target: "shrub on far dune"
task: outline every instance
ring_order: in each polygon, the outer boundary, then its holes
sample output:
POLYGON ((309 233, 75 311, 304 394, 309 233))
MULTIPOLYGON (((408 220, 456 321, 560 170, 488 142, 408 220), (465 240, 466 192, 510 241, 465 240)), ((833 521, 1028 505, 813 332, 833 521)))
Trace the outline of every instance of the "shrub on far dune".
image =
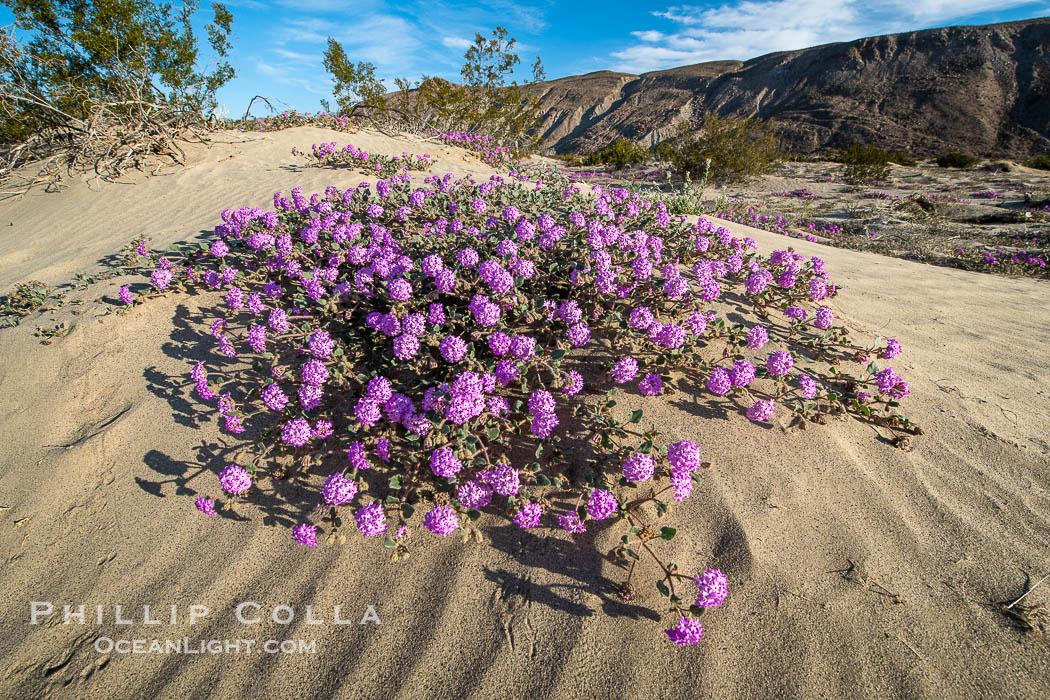
POLYGON ((647 150, 641 146, 627 139, 619 138, 600 150, 583 157, 583 165, 587 166, 602 165, 611 165, 614 169, 621 170, 632 165, 643 163, 648 160, 649 155, 647 150))
POLYGON ((966 169, 974 167, 978 162, 977 158, 973 156, 959 152, 948 152, 939 156, 936 161, 938 166, 944 168, 957 168, 966 169))
POLYGON ((739 182, 774 171, 783 160, 774 126, 771 122, 755 118, 722 117, 712 111, 704 114, 697 125, 689 121, 680 123, 676 136, 669 140, 669 145, 662 147, 662 157, 669 159, 674 172, 683 177, 688 176, 694 181, 705 180, 708 175, 715 180, 726 182, 739 182))
POLYGON ((845 182, 856 185, 861 185, 888 180, 890 172, 889 163, 891 162, 889 153, 873 146, 858 144, 853 144, 850 148, 843 151, 838 155, 843 166, 841 177, 845 182))
POLYGON ((1029 161, 1028 166, 1032 168, 1044 170, 1050 170, 1050 154, 1046 154, 1029 161))

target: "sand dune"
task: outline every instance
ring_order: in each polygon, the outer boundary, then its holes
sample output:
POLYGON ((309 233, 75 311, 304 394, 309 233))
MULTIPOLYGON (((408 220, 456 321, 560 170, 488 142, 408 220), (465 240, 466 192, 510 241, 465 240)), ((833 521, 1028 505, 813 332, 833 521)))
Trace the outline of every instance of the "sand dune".
MULTIPOLYGON (((717 566, 730 576, 730 598, 706 619, 704 643, 681 650, 668 644, 653 611, 660 599, 648 583, 630 605, 616 596, 620 570, 603 556, 618 540, 616 528, 598 529, 579 540, 499 528, 488 547, 416 537, 412 561, 393 564, 379 544, 351 537, 345 546, 303 551, 287 534, 314 496, 295 482, 282 482, 233 517, 205 518, 193 511, 193 493, 214 491, 215 474, 238 449, 191 397, 188 374, 213 296, 160 297, 121 316, 100 316, 126 279, 114 279, 69 295, 86 303, 52 312, 73 331, 44 348, 33 334, 38 316, 0 333, 0 509, 6 565, 0 573, 0 691, 13 698, 56 693, 106 697, 203 696, 471 697, 912 696, 1046 697, 1050 690, 1047 637, 1019 631, 993 604, 1022 594, 1026 573, 1036 580, 1050 570, 1050 401, 1050 287, 1044 282, 970 273, 796 241, 730 223, 733 234, 753 236, 763 252, 788 245, 825 258, 834 280, 846 288, 833 303, 837 317, 862 334, 896 336, 906 351, 893 366, 910 382, 909 415, 926 430, 906 452, 878 439, 870 427, 849 421, 800 432, 751 424, 741 416, 705 420, 706 404, 685 392, 640 401, 668 439, 694 438, 715 466, 693 497, 672 512, 680 535, 667 547, 685 572, 717 566), (315 640, 315 654, 99 654, 97 638, 183 638, 315 640), (241 601, 294 607, 298 618, 290 625, 238 623, 232 610, 241 601), (63 604, 87 605, 87 624, 62 624, 63 604), (31 625, 30 601, 51 601, 57 613, 31 625), (177 604, 177 624, 143 625, 143 605, 165 620, 177 604), (210 607, 208 617, 190 626, 189 606, 210 607), (383 624, 356 624, 373 604, 383 624), (118 602, 135 624, 112 624, 118 602), (336 604, 355 625, 331 625, 336 604), (105 624, 92 625, 96 604, 105 607, 105 624), (306 624, 306 604, 325 624, 306 624)), ((31 278, 55 284, 94 267, 138 233, 151 235, 156 248, 213 229, 224 207, 268 205, 273 191, 301 185, 307 193, 365 178, 347 170, 301 169, 289 148, 332 139, 389 154, 431 152, 438 172, 492 172, 467 153, 418 140, 300 128, 272 134, 235 135, 192 153, 191 167, 129 184, 30 196, 0 204, 0 287, 31 278)), ((1026 597, 1026 605, 1050 604, 1050 584, 1026 597)))

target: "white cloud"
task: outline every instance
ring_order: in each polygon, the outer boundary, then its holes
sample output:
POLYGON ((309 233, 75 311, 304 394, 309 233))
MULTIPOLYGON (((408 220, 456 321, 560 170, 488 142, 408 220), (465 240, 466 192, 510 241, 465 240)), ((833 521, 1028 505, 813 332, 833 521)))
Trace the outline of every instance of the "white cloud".
MULTIPOLYGON (((644 29, 630 32, 636 42, 611 54, 617 61, 614 70, 636 73, 707 61, 728 59, 743 60, 776 51, 802 49, 811 46, 921 28, 929 24, 946 22, 988 10, 987 0, 884 0, 874 3, 863 0, 746 0, 706 9, 689 6, 672 6, 652 13, 654 17, 671 22, 675 26, 672 32, 644 29)), ((998 11, 1040 3, 1035 0, 999 0, 994 7, 998 11)))
POLYGON ((460 50, 465 50, 471 46, 473 42, 467 39, 459 37, 447 36, 442 38, 442 44, 449 48, 460 50))

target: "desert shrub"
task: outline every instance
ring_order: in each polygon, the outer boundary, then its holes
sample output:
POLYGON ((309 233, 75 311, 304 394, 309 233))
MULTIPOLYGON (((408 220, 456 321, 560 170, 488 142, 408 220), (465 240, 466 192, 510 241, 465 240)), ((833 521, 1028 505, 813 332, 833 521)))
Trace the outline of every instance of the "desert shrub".
POLYGON ((629 166, 645 162, 649 155, 647 150, 641 146, 629 140, 621 138, 616 140, 598 151, 587 155, 583 159, 583 164, 587 166, 600 165, 610 165, 619 170, 629 166))
POLYGON ((677 135, 671 142, 674 151, 665 151, 672 156, 672 170, 681 177, 688 176, 695 180, 705 179, 705 172, 718 181, 742 181, 774 170, 782 160, 774 127, 770 122, 754 118, 719 117, 714 111, 703 115, 699 127, 688 121, 680 124, 677 135))
MULTIPOLYGON (((456 84, 440 78, 424 76, 414 84, 402 78, 395 80, 398 91, 390 102, 400 126, 411 130, 444 133, 468 133, 485 134, 493 146, 504 147, 519 155, 535 150, 540 138, 537 128, 543 119, 538 99, 511 77, 521 60, 515 50, 516 42, 503 27, 497 26, 489 38, 476 34, 474 43, 466 51, 461 72, 463 84, 456 84)), ((532 67, 532 85, 545 79, 542 64, 538 55, 532 67)))
POLYGON ((887 153, 887 161, 899 165, 909 167, 914 167, 918 164, 916 159, 907 153, 900 151, 891 151, 887 153))
POLYGON ((216 104, 215 92, 235 75, 227 59, 233 15, 220 3, 213 4, 213 21, 205 27, 215 62, 208 70, 201 65, 198 39, 190 23, 198 3, 189 2, 176 11, 169 5, 143 0, 113 0, 103 3, 85 3, 78 0, 6 0, 16 22, 0 39, 0 151, 5 159, 5 171, 30 162, 41 163, 48 184, 57 184, 60 164, 72 169, 91 169, 112 180, 131 167, 141 167, 145 158, 159 155, 182 163, 182 151, 177 141, 193 128, 203 129, 216 104), (31 39, 24 45, 15 38, 15 28, 25 31, 31 39))
POLYGON ((678 150, 674 145, 670 139, 656 143, 652 150, 653 158, 658 161, 669 164, 673 164, 680 155, 678 150))
POLYGON ((484 542, 483 530, 509 523, 545 535, 585 533, 595 521, 612 519, 623 531, 614 555, 626 573, 620 594, 631 601, 636 582, 649 579, 677 618, 667 635, 677 644, 697 643, 702 633, 697 616, 724 601, 729 583, 716 569, 684 573, 661 553, 661 543, 677 536, 669 514, 710 468, 694 438, 666 444, 638 405, 639 397, 664 395, 671 386, 761 424, 781 410, 803 425, 851 416, 892 435, 919 430, 895 411, 909 387, 893 370, 877 363, 901 353, 899 342, 858 343, 835 320, 827 301, 838 293, 822 260, 779 250, 763 256, 752 239, 741 239, 703 219, 694 225, 673 221, 666 210, 624 190, 596 189, 592 199, 554 172, 506 179, 432 178, 414 188, 405 172, 370 187, 328 188, 322 194, 274 193, 272 209, 226 209, 211 241, 178 255, 156 255, 141 246, 156 291, 197 288, 223 294, 205 340, 218 348, 215 360, 195 364, 190 374, 205 412, 217 404, 225 431, 245 449, 216 480, 224 502, 199 493, 195 506, 207 516, 235 501, 270 507, 277 492, 267 482, 294 477, 318 496, 290 534, 302 546, 341 542, 353 531, 380 541, 400 560, 422 532, 484 542))
POLYGON ((959 152, 948 152, 939 156, 936 161, 938 166, 944 168, 972 168, 977 164, 978 159, 970 155, 959 152))
POLYGON ((324 66, 333 79, 333 93, 341 116, 353 117, 358 110, 381 109, 385 104, 384 96, 387 90, 375 76, 375 67, 373 63, 359 61, 355 64, 348 57, 340 43, 332 37, 327 38, 327 47, 323 54, 324 66))
POLYGON ((840 162, 844 165, 841 177, 847 183, 858 185, 887 180, 889 176, 889 153, 870 145, 853 144, 850 148, 840 152, 840 162))
POLYGON ((1035 158, 1028 163, 1029 167, 1044 170, 1050 170, 1050 154, 1046 154, 1035 158))

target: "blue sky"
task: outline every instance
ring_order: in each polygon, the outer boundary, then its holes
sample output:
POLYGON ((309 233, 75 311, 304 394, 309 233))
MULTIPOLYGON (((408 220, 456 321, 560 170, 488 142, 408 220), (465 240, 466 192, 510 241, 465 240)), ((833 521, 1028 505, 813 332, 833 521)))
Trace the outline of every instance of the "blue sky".
MULTIPOLYGON (((235 16, 233 63, 239 75, 219 93, 219 101, 230 116, 240 116, 252 95, 261 94, 273 99, 276 106, 316 112, 320 99, 330 96, 331 85, 320 58, 328 35, 340 40, 351 59, 371 61, 390 88, 394 77, 416 79, 425 74, 457 79, 465 50, 477 31, 487 34, 500 23, 518 40, 524 75, 538 53, 550 78, 607 69, 636 73, 719 59, 745 59, 768 53, 881 34, 960 24, 980 24, 1050 16, 1050 0, 761 0, 703 2, 687 5, 609 0, 600 3, 511 0, 404 0, 395 4, 357 0, 231 0, 226 3, 235 16)), ((5 25, 12 17, 6 7, 0 9, 0 19, 5 25)), ((204 1, 199 23, 207 21, 209 3, 204 1)))

